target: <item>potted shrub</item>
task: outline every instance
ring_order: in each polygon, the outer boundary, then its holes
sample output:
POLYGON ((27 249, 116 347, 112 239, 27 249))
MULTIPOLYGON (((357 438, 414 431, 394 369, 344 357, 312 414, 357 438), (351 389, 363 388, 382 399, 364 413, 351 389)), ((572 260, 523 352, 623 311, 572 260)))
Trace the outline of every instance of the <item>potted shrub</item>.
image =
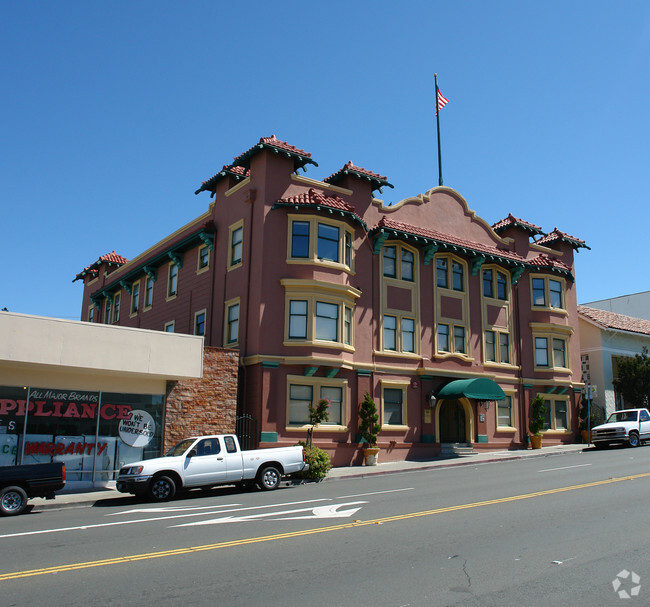
POLYGON ((544 429, 546 408, 543 396, 541 395, 537 395, 531 404, 530 412, 529 429, 532 449, 540 449, 542 445, 542 429, 544 429))
POLYGON ((368 391, 364 394, 364 399, 359 406, 359 417, 360 421, 359 430, 362 438, 362 442, 366 444, 363 448, 365 465, 376 465, 379 451, 377 444, 378 433, 381 427, 378 422, 379 418, 376 406, 368 391))

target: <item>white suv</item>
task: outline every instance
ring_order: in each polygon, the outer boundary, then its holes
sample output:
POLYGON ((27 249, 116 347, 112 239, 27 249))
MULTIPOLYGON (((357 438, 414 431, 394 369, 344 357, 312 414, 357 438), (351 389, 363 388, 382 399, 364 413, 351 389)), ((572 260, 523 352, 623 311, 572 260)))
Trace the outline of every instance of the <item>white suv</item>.
POLYGON ((647 409, 628 409, 614 412, 609 417, 605 423, 593 428, 591 437, 592 441, 597 448, 602 448, 607 447, 612 444, 622 443, 627 444, 631 447, 638 447, 643 441, 650 440, 650 414, 647 409))

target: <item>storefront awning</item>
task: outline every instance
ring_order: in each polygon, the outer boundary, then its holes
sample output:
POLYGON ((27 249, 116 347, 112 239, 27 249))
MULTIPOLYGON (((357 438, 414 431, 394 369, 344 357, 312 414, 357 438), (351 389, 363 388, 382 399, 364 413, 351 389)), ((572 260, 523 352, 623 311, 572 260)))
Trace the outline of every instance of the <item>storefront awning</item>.
POLYGON ((454 399, 464 397, 484 401, 492 401, 505 400, 506 396, 500 386, 492 380, 487 378, 476 378, 474 379, 465 379, 452 381, 441 388, 436 395, 436 399, 454 399))

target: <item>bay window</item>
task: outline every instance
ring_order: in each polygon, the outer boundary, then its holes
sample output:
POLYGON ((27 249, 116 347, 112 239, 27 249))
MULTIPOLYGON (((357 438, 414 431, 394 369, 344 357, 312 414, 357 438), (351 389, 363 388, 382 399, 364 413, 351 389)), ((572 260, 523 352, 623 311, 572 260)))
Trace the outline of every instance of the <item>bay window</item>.
POLYGON ((332 220, 325 220, 318 217, 305 217, 289 216, 288 262, 337 264, 348 269, 352 269, 353 259, 353 245, 354 231, 345 223, 332 220))

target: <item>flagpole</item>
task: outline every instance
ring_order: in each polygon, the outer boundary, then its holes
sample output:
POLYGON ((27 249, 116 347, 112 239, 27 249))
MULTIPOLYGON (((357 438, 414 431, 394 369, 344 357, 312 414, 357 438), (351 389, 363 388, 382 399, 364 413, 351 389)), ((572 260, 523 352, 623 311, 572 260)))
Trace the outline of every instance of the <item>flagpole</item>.
POLYGON ((437 133, 438 155, 439 182, 439 186, 443 185, 442 171, 441 154, 440 130, 439 115, 439 104, 438 99, 439 93, 437 79, 437 74, 434 73, 435 89, 435 103, 436 111, 437 133))

